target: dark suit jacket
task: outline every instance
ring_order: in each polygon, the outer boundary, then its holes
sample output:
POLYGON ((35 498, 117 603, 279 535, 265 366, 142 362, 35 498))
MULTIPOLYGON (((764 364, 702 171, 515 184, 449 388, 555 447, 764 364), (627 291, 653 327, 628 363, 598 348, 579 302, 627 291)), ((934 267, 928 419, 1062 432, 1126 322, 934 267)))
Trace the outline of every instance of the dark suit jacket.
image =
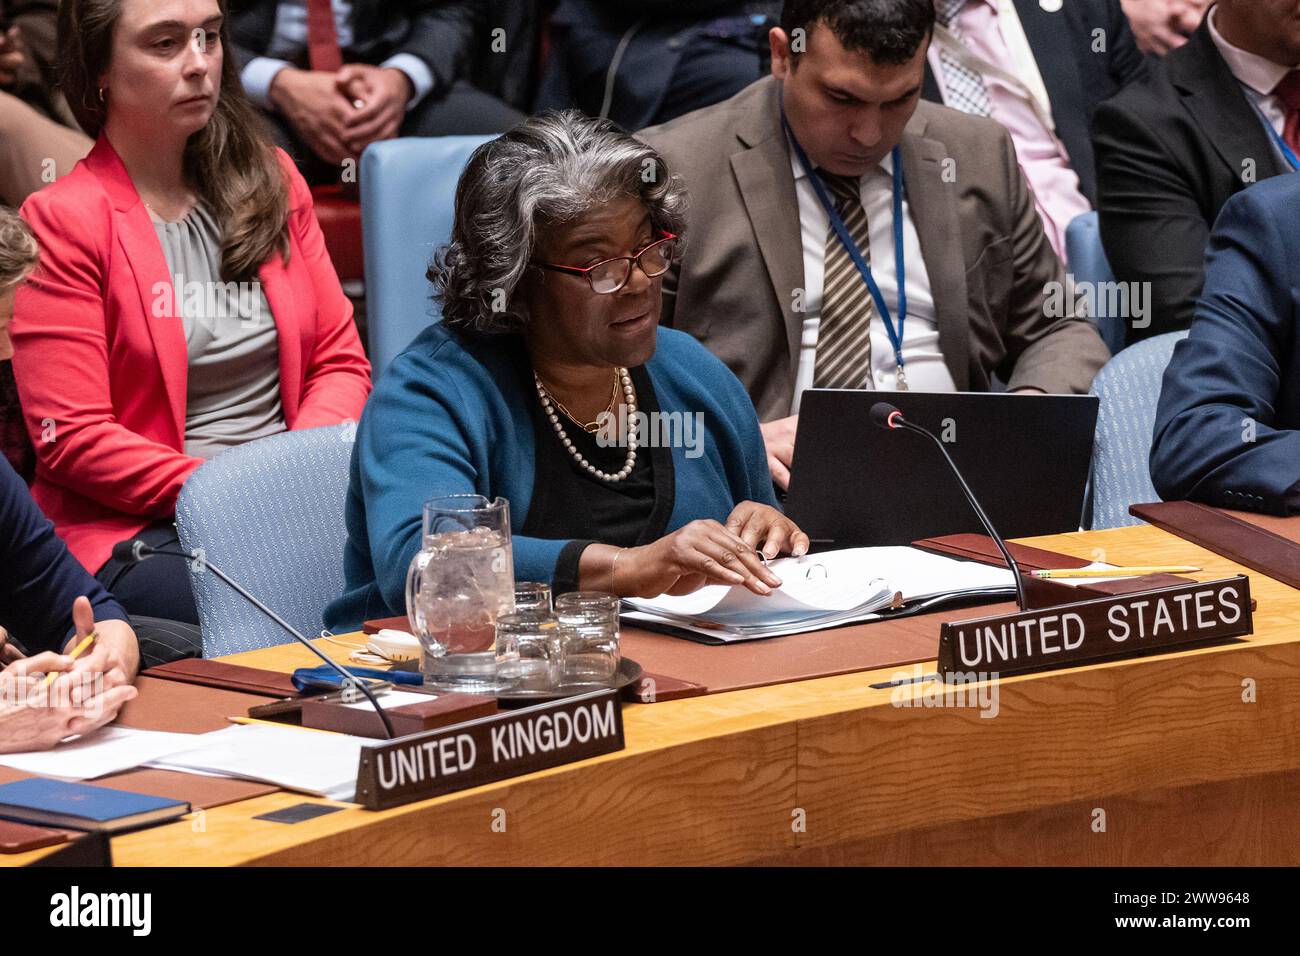
POLYGON ((676 0, 561 0, 549 23, 553 44, 550 62, 544 72, 536 103, 536 109, 577 107, 594 116, 600 112, 604 97, 606 77, 616 55, 620 56, 608 117, 628 131, 640 129, 655 119, 685 50, 712 19, 749 13, 761 8, 775 19, 780 2, 756 3, 752 0, 695 0, 689 4, 676 0))
MULTIPOLYGON (((1046 318, 1045 285, 1063 280, 1063 269, 1047 241, 1007 132, 998 123, 922 102, 906 130, 900 145, 907 193, 932 288, 942 353, 959 390, 988 390, 995 374, 1012 387, 1031 386, 1050 392, 1084 392, 1109 353, 1086 318, 1046 318), (945 181, 945 159, 956 160, 956 182, 945 181)), ((663 281, 664 324, 691 332, 733 369, 748 389, 764 422, 789 414, 804 314, 794 310, 793 291, 804 286, 798 206, 787 144, 779 119, 778 82, 767 76, 727 101, 636 134, 660 152, 670 172, 683 177, 691 198, 685 253, 663 281)))
POLYGON ((1153 484, 1165 500, 1194 499, 1218 506, 1277 514, 1300 513, 1300 310, 1300 176, 1284 176, 1248 189, 1225 204, 1210 240, 1204 291, 1187 339, 1179 343, 1163 379, 1150 461, 1153 484))
POLYGON ((19 26, 30 55, 24 67, 19 71, 15 88, 8 90, 44 113, 58 119, 66 119, 59 113, 62 98, 55 93, 57 52, 57 16, 58 0, 0 0, 0 24, 19 26))
POLYGON ((1152 283, 1151 322, 1147 329, 1128 329, 1128 341, 1188 327, 1202 286, 1205 248, 1210 229, 1227 199, 1250 184, 1286 171, 1260 118, 1220 54, 1204 21, 1189 41, 1099 109, 1094 117, 1094 138, 1098 157, 1100 230, 1107 257, 1119 281, 1152 283), (1254 179, 1242 178, 1253 169, 1254 179))
MULTIPOLYGON (((1088 132, 1096 106, 1145 71, 1145 58, 1139 50, 1119 0, 1067 0, 1057 12, 1044 12, 1038 0, 1013 0, 1051 102, 1057 135, 1065 146, 1085 197, 1096 204, 1096 176, 1093 146, 1088 132), (1104 39, 1104 50, 1098 51, 1093 48, 1104 39)), ((923 97, 934 102, 943 102, 938 82, 927 66, 923 97)))
MULTIPOLYGON (((345 53, 345 61, 377 64, 398 53, 408 53, 420 57, 429 67, 434 79, 433 95, 439 95, 466 72, 487 11, 479 0, 353 0, 353 44, 345 53)), ((278 0, 230 0, 231 37, 243 65, 256 56, 265 55, 273 37, 278 0)))

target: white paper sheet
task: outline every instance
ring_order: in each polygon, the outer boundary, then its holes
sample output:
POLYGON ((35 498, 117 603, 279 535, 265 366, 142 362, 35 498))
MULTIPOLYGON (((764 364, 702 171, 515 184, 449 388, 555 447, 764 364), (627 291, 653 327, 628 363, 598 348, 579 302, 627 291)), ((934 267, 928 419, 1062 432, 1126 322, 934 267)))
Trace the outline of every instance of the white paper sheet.
POLYGON ((375 742, 367 738, 288 727, 283 728, 262 724, 247 724, 234 726, 202 735, 193 749, 172 753, 149 766, 185 772, 215 772, 235 777, 274 784, 283 788, 335 799, 351 799, 354 793, 361 746, 375 742))
MULTIPOLYGON (((425 703, 436 698, 436 695, 395 689, 391 689, 386 692, 376 694, 376 700, 384 710, 415 703, 425 703)), ((373 711, 373 707, 369 700, 363 697, 359 701, 342 706, 354 709, 373 711)))
POLYGON ((684 596, 663 595, 650 599, 627 599, 628 607, 670 623, 687 623, 701 628, 716 624, 726 628, 759 630, 764 637, 855 620, 870 620, 874 612, 890 606, 895 595, 900 595, 903 603, 988 588, 1014 586, 1009 570, 899 546, 846 549, 800 558, 782 558, 768 565, 783 583, 771 596, 758 595, 741 586, 713 585, 684 596))
POLYGON ((69 739, 49 751, 0 754, 0 764, 29 773, 68 780, 86 780, 135 768, 169 754, 190 748, 202 735, 161 732, 109 726, 88 735, 69 739))

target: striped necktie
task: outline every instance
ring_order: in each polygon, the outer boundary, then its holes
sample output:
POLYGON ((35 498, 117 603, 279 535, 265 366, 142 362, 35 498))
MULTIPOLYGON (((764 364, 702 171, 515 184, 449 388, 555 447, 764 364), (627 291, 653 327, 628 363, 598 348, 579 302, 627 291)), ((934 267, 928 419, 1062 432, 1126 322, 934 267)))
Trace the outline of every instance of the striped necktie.
MULTIPOLYGON (((824 262, 824 279, 819 332, 814 371, 814 388, 872 388, 870 327, 874 310, 874 302, 855 264, 832 226, 828 232, 824 262)), ((818 173, 831 191, 836 209, 865 261, 870 265, 869 227, 866 212, 861 203, 859 178, 818 173)))
MULTIPOLYGON (((991 106, 981 74, 967 66, 957 55, 942 46, 939 53, 947 105, 966 113, 986 117, 991 115, 991 106)), ((936 18, 956 39, 961 40, 956 18, 968 0, 936 0, 936 18)))

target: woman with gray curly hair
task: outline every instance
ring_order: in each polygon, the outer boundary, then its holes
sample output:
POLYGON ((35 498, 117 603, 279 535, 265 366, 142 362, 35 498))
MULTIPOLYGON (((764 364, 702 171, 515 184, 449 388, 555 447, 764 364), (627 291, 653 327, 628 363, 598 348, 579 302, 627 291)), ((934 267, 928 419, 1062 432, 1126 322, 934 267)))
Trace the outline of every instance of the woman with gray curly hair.
POLYGON ((27 482, 34 475, 35 457, 21 414, 21 407, 12 368, 13 350, 8 328, 12 320, 15 290, 20 281, 36 266, 39 256, 36 240, 16 213, 0 204, 0 453, 27 482))
POLYGON ((755 411, 742 385, 725 366, 685 333, 658 328, 662 283, 683 229, 685 196, 655 151, 605 121, 567 111, 542 113, 475 151, 459 181, 451 243, 440 251, 429 271, 444 316, 394 361, 378 384, 359 425, 347 503, 346 594, 327 609, 326 623, 335 630, 404 611, 406 570, 421 543, 421 503, 433 495, 472 493, 510 501, 516 577, 550 582, 556 593, 577 588, 640 596, 688 592, 708 583, 742 584, 763 595, 781 583, 764 565, 763 556, 807 552, 808 538, 778 511, 755 411))

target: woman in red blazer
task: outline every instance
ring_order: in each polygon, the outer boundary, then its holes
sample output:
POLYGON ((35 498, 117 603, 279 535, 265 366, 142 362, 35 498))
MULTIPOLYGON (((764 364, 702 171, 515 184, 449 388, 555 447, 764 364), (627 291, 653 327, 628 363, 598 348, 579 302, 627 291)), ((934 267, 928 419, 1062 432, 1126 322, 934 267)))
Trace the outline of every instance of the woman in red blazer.
POLYGON ((16 381, 39 463, 32 493, 77 558, 118 596, 128 612, 197 623, 185 563, 161 560, 123 567, 109 559, 114 544, 139 536, 153 544, 175 544, 174 512, 177 496, 188 475, 216 450, 276 431, 324 426, 358 418, 370 389, 369 368, 344 294, 325 250, 307 187, 288 156, 273 148, 240 86, 235 58, 225 56, 224 0, 71 0, 61 5, 60 39, 65 91, 82 127, 97 140, 91 154, 66 177, 32 196, 21 211, 41 244, 41 264, 16 299, 13 330, 16 381), (172 271, 176 257, 220 273, 200 288, 207 301, 254 307, 214 319, 172 271), (228 398, 244 417, 223 421, 223 381, 239 382, 255 372, 262 386, 228 398), (272 317, 256 336, 260 301, 272 317), (256 427, 245 427, 247 405, 254 406, 256 427), (191 388, 201 372, 205 383, 201 397, 191 388), (173 247, 178 229, 188 238, 173 247), (202 422, 193 414, 202 399, 202 422), (274 385, 278 349, 278 397, 274 385))

